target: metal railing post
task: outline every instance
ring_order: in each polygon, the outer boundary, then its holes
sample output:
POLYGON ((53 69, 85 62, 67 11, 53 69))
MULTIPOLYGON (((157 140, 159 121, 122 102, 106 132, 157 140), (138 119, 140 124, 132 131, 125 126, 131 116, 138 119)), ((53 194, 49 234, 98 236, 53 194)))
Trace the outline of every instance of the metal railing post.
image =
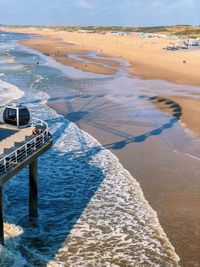
POLYGON ((4 157, 4 161, 5 173, 7 171, 6 160, 4 157))
POLYGON ((2 186, 0 186, 0 244, 3 245, 4 245, 4 233, 3 218, 3 193, 2 186))
POLYGON ((27 143, 25 146, 25 154, 27 158, 27 153, 28 155, 27 150, 27 143))
POLYGON ((16 165, 18 161, 17 160, 17 151, 15 151, 15 159, 16 165))
POLYGON ((23 159, 24 155, 27 157, 30 151, 31 154, 32 147, 35 150, 37 150, 37 146, 41 146, 39 145, 44 144, 48 141, 48 125, 47 123, 43 121, 38 119, 33 119, 32 123, 32 127, 35 125, 40 125, 43 127, 45 127, 44 131, 43 131, 34 138, 29 141, 9 154, 4 156, 4 158, 2 158, 3 166, 0 166, 3 168, 3 172, 2 170, 1 173, 6 172, 11 168, 14 163, 16 164, 23 159), (30 150, 28 151, 28 144, 30 144, 30 150), (10 159, 9 161, 7 160, 10 159), (37 140, 38 138, 38 142, 37 140))

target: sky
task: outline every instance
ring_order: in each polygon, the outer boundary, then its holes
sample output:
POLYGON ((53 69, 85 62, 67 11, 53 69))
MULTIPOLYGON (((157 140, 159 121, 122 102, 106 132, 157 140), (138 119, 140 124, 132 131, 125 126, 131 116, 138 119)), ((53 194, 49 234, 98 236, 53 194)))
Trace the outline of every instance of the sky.
POLYGON ((0 0, 0 24, 21 25, 87 25, 124 26, 147 26, 170 25, 185 24, 200 25, 200 0, 0 0))

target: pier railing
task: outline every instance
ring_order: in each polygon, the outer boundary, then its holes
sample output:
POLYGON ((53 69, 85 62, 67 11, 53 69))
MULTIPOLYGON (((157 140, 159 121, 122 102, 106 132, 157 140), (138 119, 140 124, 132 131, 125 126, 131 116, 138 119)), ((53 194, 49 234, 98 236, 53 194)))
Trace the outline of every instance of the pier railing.
POLYGON ((34 119, 36 118, 32 119, 32 126, 34 130, 32 136, 26 136, 26 140, 15 144, 14 147, 9 148, 5 148, 12 151, 1 155, 0 156, 0 176, 5 173, 9 171, 15 166, 21 162, 36 151, 41 148, 51 140, 51 136, 48 129, 48 124, 40 119, 34 119))

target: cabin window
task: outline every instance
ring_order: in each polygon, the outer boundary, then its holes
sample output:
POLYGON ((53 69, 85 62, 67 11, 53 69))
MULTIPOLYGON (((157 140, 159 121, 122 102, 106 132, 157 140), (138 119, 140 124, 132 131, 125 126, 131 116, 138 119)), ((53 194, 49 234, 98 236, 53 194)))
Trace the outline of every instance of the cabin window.
POLYGON ((4 118, 4 122, 12 125, 17 126, 17 113, 16 109, 14 109, 6 108, 3 116, 4 118))
POLYGON ((30 119, 30 115, 29 111, 25 108, 23 109, 19 109, 19 126, 23 126, 28 124, 30 119))

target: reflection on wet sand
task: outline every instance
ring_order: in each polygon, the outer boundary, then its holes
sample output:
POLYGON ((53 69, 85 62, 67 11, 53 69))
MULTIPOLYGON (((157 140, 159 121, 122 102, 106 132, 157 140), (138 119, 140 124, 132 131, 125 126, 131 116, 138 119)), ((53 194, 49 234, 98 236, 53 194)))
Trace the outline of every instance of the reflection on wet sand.
MULTIPOLYGON (((199 88, 177 85, 160 81, 150 81, 137 78, 130 78, 126 72, 120 68, 115 76, 98 76, 94 74, 82 77, 69 78, 69 67, 66 76, 44 64, 42 59, 38 65, 33 64, 33 55, 23 52, 10 51, 10 56, 19 59, 18 64, 7 64, 4 69, 6 73, 5 79, 16 84, 27 93, 25 100, 29 99, 31 107, 37 106, 40 112, 45 105, 41 101, 41 90, 50 96, 48 104, 83 129, 95 137, 106 147, 113 151, 123 164, 140 183, 147 199, 158 214, 161 223, 180 257, 183 266, 192 266, 199 264, 200 260, 198 252, 200 227, 199 221, 200 215, 199 207, 200 201, 199 161, 187 154, 199 156, 199 139, 191 137, 179 123, 184 114, 181 105, 177 106, 179 102, 170 100, 170 96, 175 94, 187 96, 197 92, 199 88), (156 108, 154 104, 166 107, 170 114, 166 114, 156 108), (158 98, 164 91, 169 97, 158 98), (16 72, 16 68, 23 67, 21 71, 16 72)), ((115 255, 116 242, 119 243, 119 253, 125 253, 129 257, 122 256, 131 262, 132 250, 140 255, 141 242, 138 247, 133 244, 127 236, 123 239, 130 245, 130 250, 124 250, 119 229, 134 236, 127 227, 118 227, 118 222, 133 223, 135 215, 148 215, 148 213, 141 214, 142 208, 133 205, 136 209, 132 210, 132 203, 130 195, 134 197, 138 195, 136 191, 131 195, 130 184, 124 184, 127 179, 123 180, 120 172, 118 177, 115 172, 118 168, 118 160, 112 170, 108 164, 111 154, 97 143, 93 143, 94 149, 84 149, 83 141, 88 140, 75 126, 71 128, 59 121, 47 118, 57 129, 54 134, 59 141, 55 147, 59 151, 52 151, 54 162, 49 161, 49 170, 53 165, 52 183, 58 182, 57 195, 52 190, 49 195, 45 190, 54 187, 44 179, 42 186, 42 194, 45 198, 42 206, 43 212, 40 236, 35 244, 29 236, 30 232, 26 224, 26 220, 21 222, 27 232, 21 236, 26 239, 42 253, 51 259, 60 248, 60 256, 64 258, 66 254, 70 256, 72 261, 77 262, 76 254, 84 261, 86 250, 79 250, 76 245, 83 242, 79 236, 84 236, 86 241, 90 241, 91 236, 95 237, 95 244, 87 243, 89 248, 100 253, 105 252, 104 240, 108 241, 108 247, 113 249, 115 255), (104 173, 98 168, 101 164, 107 166, 106 172, 112 172, 112 176, 103 180, 104 173), (106 152, 103 156, 91 162, 91 155, 106 152), (90 168, 88 179, 82 180, 83 170, 90 168), (60 201, 59 210, 64 210, 61 215, 57 216, 57 197, 60 201), (106 234, 112 234, 114 228, 116 237, 108 240, 106 234), (72 229, 72 243, 68 242, 68 232, 72 229), (104 221, 108 222, 116 228, 106 226, 104 221), (77 192, 77 184, 82 184, 81 189, 77 192), (88 217, 93 228, 86 224, 88 217), (72 211, 69 209, 71 201, 74 205, 72 211), (98 177, 93 176, 94 171, 98 173, 98 177), (106 238, 102 240, 102 231, 106 238), (56 246, 49 247, 50 242, 56 246), (116 212, 120 215, 116 220, 116 212), (68 244, 70 250, 65 251, 68 244), (90 209, 96 212, 94 216, 90 209), (66 240, 66 246, 61 247, 66 240), (78 203, 81 198, 82 206, 78 203), (74 143, 71 145, 72 135, 74 143), (104 209, 102 213, 102 200, 104 209)), ((131 231, 140 230, 147 234, 151 233, 148 223, 139 218, 139 228, 132 226, 131 231)), ((152 255, 155 260, 154 243, 150 248, 146 242, 144 255, 152 255)), ((13 192, 13 196, 24 202, 27 196, 13 192)), ((111 254, 108 259, 113 258, 113 264, 120 262, 120 258, 114 259, 111 254)), ((164 265, 165 257, 160 260, 156 258, 158 264, 164 265)), ((99 254, 91 253, 91 263, 99 254)), ((76 75, 76 69, 71 72, 76 75)), ((24 179, 18 178, 19 183, 24 179)), ((46 170, 45 165, 42 174, 46 170)), ((141 238, 140 234, 136 237, 141 238)))
MULTIPOLYGON (((179 259, 160 225, 156 214, 145 199, 138 183, 122 166, 114 155, 104 148, 92 137, 48 107, 46 103, 50 93, 52 99, 65 100, 68 104, 67 106, 72 115, 76 114, 73 102, 78 98, 85 87, 97 84, 101 85, 115 77, 99 77, 72 79, 64 75, 58 70, 46 64, 45 60, 41 59, 39 65, 37 55, 23 50, 13 49, 9 53, 9 59, 12 58, 11 63, 2 64, 1 69, 4 74, 0 83, 0 91, 9 93, 6 100, 13 101, 13 96, 20 99, 20 103, 26 103, 35 117, 41 117, 48 122, 54 137, 54 147, 41 158, 39 171, 40 195, 39 201, 40 213, 38 220, 28 220, 27 215, 27 188, 28 184, 26 170, 18 175, 6 185, 5 194, 9 199, 6 203, 6 218, 8 223, 6 229, 8 233, 6 241, 7 245, 1 258, 1 265, 7 267, 11 265, 21 266, 25 265, 42 266, 53 266, 62 265, 77 266, 94 265, 98 266, 111 265, 126 266, 134 264, 138 266, 171 265, 176 266, 179 259), (16 229, 13 223, 21 227, 16 229), (17 192, 12 188, 17 188, 17 192)), ((85 101, 82 107, 81 117, 88 116, 84 109, 91 104, 95 104, 88 93, 82 97, 85 101)), ((5 104, 5 94, 0 94, 1 107, 5 104)), ((108 131, 116 133, 115 127, 105 127, 108 131)), ((128 136, 125 131, 121 131, 120 138, 128 136)), ((152 127, 156 126, 144 121, 144 125, 152 127)), ((104 99, 105 93, 97 97, 104 99)), ((138 111, 134 114, 137 118, 138 111)))
POLYGON ((185 128, 181 126, 179 122, 182 118, 183 114, 182 108, 178 101, 171 99, 171 95, 175 94, 182 95, 192 95, 198 88, 192 87, 188 88, 158 81, 148 81, 123 76, 108 80, 103 83, 97 82, 91 85, 89 81, 79 90, 79 94, 58 99, 52 98, 49 99, 48 105, 54 108, 68 119, 76 123, 79 127, 92 135, 100 141, 105 147, 110 149, 120 160, 124 167, 128 169, 131 173, 140 183, 145 195, 152 206, 158 213, 160 221, 181 259, 182 266, 190 266, 200 262, 200 258, 198 252, 198 248, 200 244, 197 236, 200 231, 199 225, 197 219, 200 215, 200 210, 197 208, 200 204, 199 183, 198 174, 200 171, 199 162, 193 158, 189 157, 186 152, 200 156, 200 152, 198 149, 199 139, 195 139, 185 131, 185 128), (165 97, 159 96, 163 92, 167 92, 169 96, 165 97))

